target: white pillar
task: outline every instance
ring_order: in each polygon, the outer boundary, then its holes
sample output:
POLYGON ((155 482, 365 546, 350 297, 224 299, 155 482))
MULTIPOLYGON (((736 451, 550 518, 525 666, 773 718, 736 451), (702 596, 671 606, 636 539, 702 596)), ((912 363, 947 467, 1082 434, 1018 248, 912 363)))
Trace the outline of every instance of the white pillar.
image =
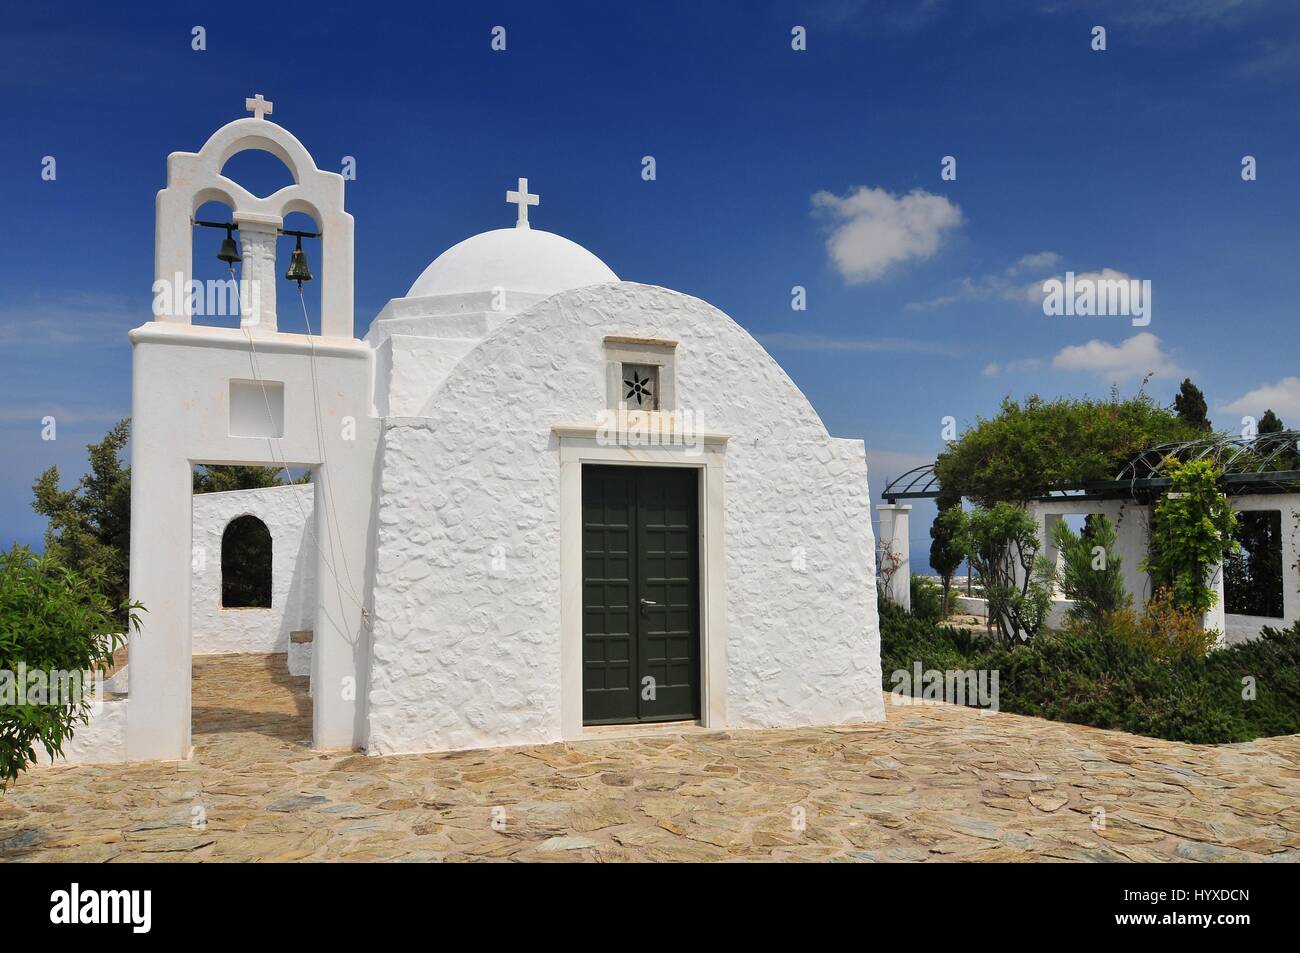
POLYGON ((890 601, 910 611, 910 544, 909 529, 911 504, 879 504, 878 509, 880 516, 880 550, 886 559, 891 555, 898 564, 890 579, 888 591, 884 593, 890 601))
POLYGON ((273 332, 277 330, 276 297, 276 243, 281 220, 278 216, 257 215, 244 213, 234 216, 239 228, 241 256, 241 327, 251 327, 261 331, 273 332))
POLYGON ((1206 630, 1217 630, 1220 634, 1219 645, 1226 644, 1226 614, 1223 564, 1219 563, 1212 568, 1206 583, 1211 591, 1215 593, 1217 598, 1213 607, 1203 615, 1202 627, 1206 630))
POLYGON ((152 400, 147 382, 169 374, 164 355, 135 347, 133 354, 133 404, 131 446, 131 541, 129 559, 130 598, 143 604, 140 631, 130 635, 128 664, 127 757, 131 761, 188 759, 191 747, 191 535, 192 475, 188 460, 174 452, 171 410, 152 400))

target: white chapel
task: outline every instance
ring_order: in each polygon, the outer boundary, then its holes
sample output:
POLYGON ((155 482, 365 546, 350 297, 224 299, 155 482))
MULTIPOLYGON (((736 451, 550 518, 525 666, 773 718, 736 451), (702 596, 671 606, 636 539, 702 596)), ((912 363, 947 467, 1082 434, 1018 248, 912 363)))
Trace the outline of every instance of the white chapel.
POLYGON ((340 174, 319 170, 301 142, 267 116, 273 105, 258 95, 245 117, 220 128, 197 153, 172 153, 156 207, 155 290, 191 282, 194 214, 214 199, 230 208, 242 293, 240 327, 196 324, 188 297, 159 295, 153 318, 132 331, 133 391, 131 596, 148 609, 129 649, 125 698, 105 705, 74 747, 106 760, 184 759, 190 754, 190 671, 196 652, 287 652, 295 672, 310 675, 314 746, 380 755, 581 740, 602 726, 671 722, 743 728, 868 722, 883 719, 872 526, 863 442, 832 437, 800 390, 744 328, 705 301, 663 287, 623 281, 590 250, 538 227, 546 209, 524 178, 506 194, 514 224, 472 236, 441 253, 374 317, 363 340, 353 334, 353 227, 340 174), (222 529, 245 515, 261 520, 272 538, 271 606, 253 610, 221 606, 222 529), (312 265, 320 290, 320 314, 308 315, 313 334, 284 332, 280 317, 301 307, 274 254, 286 214, 303 211, 316 225, 312 265), (194 496, 190 476, 197 464, 271 465, 312 471, 310 484, 194 496), (288 167, 294 183, 261 199, 221 173, 230 157, 249 149, 269 151, 288 167))

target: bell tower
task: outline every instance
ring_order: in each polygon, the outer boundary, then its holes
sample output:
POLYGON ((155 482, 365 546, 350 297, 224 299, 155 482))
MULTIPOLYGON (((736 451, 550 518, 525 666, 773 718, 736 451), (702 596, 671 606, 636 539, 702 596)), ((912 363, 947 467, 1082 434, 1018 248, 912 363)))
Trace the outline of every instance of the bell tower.
POLYGON ((196 464, 252 465, 311 470, 316 503, 308 529, 317 546, 313 657, 313 736, 317 748, 354 748, 363 745, 368 649, 367 554, 379 423, 373 412, 374 352, 353 333, 353 218, 344 209, 344 177, 320 170, 299 140, 269 118, 273 105, 260 94, 246 101, 251 115, 218 128, 197 153, 173 153, 167 159, 167 182, 156 198, 154 315, 130 334, 133 352, 130 595, 147 609, 129 645, 126 757, 131 760, 183 760, 191 753, 191 566, 213 554, 194 553, 192 541, 192 471, 196 464), (222 242, 222 261, 240 265, 240 328, 193 325, 192 235, 197 208, 213 200, 226 204, 240 241, 222 242), (299 251, 289 263, 276 262, 276 241, 290 212, 303 212, 314 221, 321 243, 321 312, 312 335, 280 332, 276 320, 276 282, 287 263, 291 279, 310 280, 310 269, 299 251), (230 158, 248 149, 269 152, 285 164, 294 182, 262 199, 221 172, 230 158))
POLYGON ((276 332, 276 239, 282 230, 284 215, 294 211, 306 213, 316 223, 321 239, 321 336, 353 338, 353 217, 344 210, 344 180, 341 174, 320 170, 304 146, 289 132, 264 116, 271 114, 273 105, 259 93, 245 102, 253 116, 231 122, 212 135, 198 153, 172 153, 168 159, 167 187, 158 194, 156 208, 155 251, 155 296, 166 304, 155 316, 156 321, 188 325, 192 318, 188 294, 159 295, 160 288, 187 289, 192 278, 192 233, 194 212, 204 203, 215 200, 228 206, 242 245, 241 279, 250 291, 247 303, 241 303, 241 325, 263 332, 276 332), (262 199, 221 173, 232 156, 247 150, 262 150, 279 158, 292 175, 293 183, 262 199))

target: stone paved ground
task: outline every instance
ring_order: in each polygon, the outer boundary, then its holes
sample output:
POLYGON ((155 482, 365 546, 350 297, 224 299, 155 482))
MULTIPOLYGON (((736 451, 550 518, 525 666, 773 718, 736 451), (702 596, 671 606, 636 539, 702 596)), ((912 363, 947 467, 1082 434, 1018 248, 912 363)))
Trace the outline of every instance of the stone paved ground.
POLYGON ((0 860, 600 860, 1292 860, 1300 858, 1300 735, 1222 747, 1191 746, 1010 715, 982 716, 968 708, 888 706, 888 723, 838 728, 684 733, 501 750, 383 758, 309 751, 310 709, 304 681, 284 675, 284 657, 229 656, 195 661, 195 758, 189 763, 33 769, 0 802, 0 860), (1105 809, 1105 829, 1093 829, 1096 810, 1105 809))

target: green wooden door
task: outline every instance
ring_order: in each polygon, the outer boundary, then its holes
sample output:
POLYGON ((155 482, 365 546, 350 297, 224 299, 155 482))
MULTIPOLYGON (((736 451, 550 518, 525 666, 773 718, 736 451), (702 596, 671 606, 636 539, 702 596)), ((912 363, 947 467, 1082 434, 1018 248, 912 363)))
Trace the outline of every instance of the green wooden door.
POLYGON ((699 717, 699 668, 698 478, 696 469, 588 465, 583 468, 583 612, 584 724, 599 724, 694 719, 699 717))

